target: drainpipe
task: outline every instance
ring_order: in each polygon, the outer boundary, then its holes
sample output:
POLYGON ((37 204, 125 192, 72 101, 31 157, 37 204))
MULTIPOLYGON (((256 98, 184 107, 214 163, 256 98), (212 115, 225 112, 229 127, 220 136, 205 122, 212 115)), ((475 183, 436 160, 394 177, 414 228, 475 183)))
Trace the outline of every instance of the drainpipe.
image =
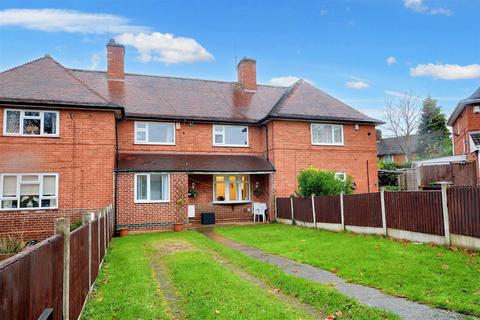
POLYGON ((117 172, 119 160, 118 151, 118 119, 115 119, 115 156, 114 177, 114 200, 115 204, 114 217, 114 230, 116 230, 117 224, 117 214, 118 194, 118 174, 117 172))
POLYGON ((268 131, 269 133, 268 128, 268 126, 264 124, 261 125, 265 128, 266 140, 266 158, 268 162, 269 160, 269 144, 268 131))

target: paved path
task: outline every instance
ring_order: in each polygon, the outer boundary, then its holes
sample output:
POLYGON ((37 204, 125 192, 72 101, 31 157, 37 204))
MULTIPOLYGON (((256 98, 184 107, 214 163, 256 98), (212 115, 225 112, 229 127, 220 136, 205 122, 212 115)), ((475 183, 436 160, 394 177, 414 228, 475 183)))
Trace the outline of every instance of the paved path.
POLYGON ((335 289, 344 294, 351 297, 364 304, 395 313, 402 318, 407 319, 437 320, 460 319, 464 318, 464 315, 439 309, 434 308, 402 298, 387 295, 376 289, 360 285, 348 283, 344 280, 333 273, 308 265, 297 262, 275 255, 269 254, 246 245, 241 244, 214 232, 213 228, 205 228, 197 230, 212 239, 231 248, 239 251, 253 258, 275 265, 287 273, 292 275, 321 283, 325 283, 332 284, 335 289))

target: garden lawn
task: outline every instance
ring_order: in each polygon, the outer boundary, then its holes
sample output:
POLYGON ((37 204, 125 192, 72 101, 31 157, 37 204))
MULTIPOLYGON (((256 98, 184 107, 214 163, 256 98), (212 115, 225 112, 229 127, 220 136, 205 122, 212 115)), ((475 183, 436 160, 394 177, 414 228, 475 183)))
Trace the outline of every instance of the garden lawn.
POLYGON ((266 225, 226 227, 217 227, 216 231, 230 238, 259 249, 333 272, 349 281, 378 288, 391 295, 402 296, 438 307, 480 316, 480 259, 477 253, 466 253, 433 246, 400 241, 395 241, 377 236, 367 236, 350 233, 338 233, 278 224, 266 225))
POLYGON ((258 261, 243 254, 219 244, 196 232, 184 232, 141 235, 114 239, 106 257, 102 271, 97 281, 98 287, 88 302, 83 319, 163 319, 170 318, 169 308, 164 298, 164 292, 160 292, 152 267, 152 262, 159 261, 165 267, 179 304, 188 318, 198 319, 309 319, 313 316, 302 308, 302 303, 309 304, 323 316, 334 314, 339 310, 345 319, 399 319, 395 315, 363 305, 325 285, 288 275, 273 265, 258 261), (225 261, 262 282, 268 287, 259 287, 248 280, 220 261, 225 261), (292 296, 298 303, 284 301, 277 291, 292 296))

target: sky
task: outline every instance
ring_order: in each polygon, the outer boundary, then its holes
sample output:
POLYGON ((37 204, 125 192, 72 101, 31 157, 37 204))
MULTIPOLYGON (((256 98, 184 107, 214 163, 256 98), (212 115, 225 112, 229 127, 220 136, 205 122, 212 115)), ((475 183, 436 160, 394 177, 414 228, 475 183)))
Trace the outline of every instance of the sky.
POLYGON ((244 1, 127 1, 123 0, 69 1, 17 1, 1 0, 0 5, 0 71, 13 67, 49 54, 64 66, 72 68, 106 70, 106 42, 112 38, 126 45, 125 72, 232 81, 236 81, 236 64, 243 57, 257 59, 257 81, 264 84, 289 85, 300 77, 348 104, 375 118, 383 120, 385 102, 409 93, 421 100, 430 94, 448 116, 459 100, 467 97, 480 86, 480 35, 478 31, 478 15, 480 0, 437 1, 433 0, 244 1))

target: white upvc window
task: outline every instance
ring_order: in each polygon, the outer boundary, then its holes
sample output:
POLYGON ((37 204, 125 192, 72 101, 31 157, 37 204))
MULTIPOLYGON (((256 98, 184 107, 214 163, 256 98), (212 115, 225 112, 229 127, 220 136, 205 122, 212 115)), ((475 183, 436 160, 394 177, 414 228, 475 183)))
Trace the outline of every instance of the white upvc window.
POLYGON ((134 138, 135 144, 142 144, 165 145, 175 145, 175 123, 163 122, 143 122, 135 121, 134 138))
POLYGON ((135 203, 153 203, 170 202, 170 175, 167 173, 139 173, 135 174, 134 185, 135 203))
POLYGON ((346 180, 346 173, 342 172, 336 172, 335 174, 335 178, 338 180, 345 182, 346 180))
POLYGON ((16 109, 4 109, 3 133, 4 135, 15 136, 32 136, 53 137, 57 137, 59 134, 59 112, 57 111, 22 110, 16 109))
POLYGON ((389 154, 391 155, 384 155, 382 158, 384 162, 393 162, 394 158, 393 160, 393 155, 389 154))
POLYGON ((243 203, 250 202, 250 179, 249 175, 214 175, 213 178, 213 203, 243 203))
POLYGON ((0 174, 0 210, 27 210, 50 209, 54 209, 58 208, 58 173, 46 173, 40 174, 36 173, 20 174, 8 174, 0 174))
POLYGON ((343 125, 334 124, 316 123, 311 123, 311 139, 313 145, 330 145, 343 146, 344 144, 343 125))
POLYGON ((248 126, 226 125, 213 125, 213 146, 230 147, 248 147, 249 145, 248 126))

